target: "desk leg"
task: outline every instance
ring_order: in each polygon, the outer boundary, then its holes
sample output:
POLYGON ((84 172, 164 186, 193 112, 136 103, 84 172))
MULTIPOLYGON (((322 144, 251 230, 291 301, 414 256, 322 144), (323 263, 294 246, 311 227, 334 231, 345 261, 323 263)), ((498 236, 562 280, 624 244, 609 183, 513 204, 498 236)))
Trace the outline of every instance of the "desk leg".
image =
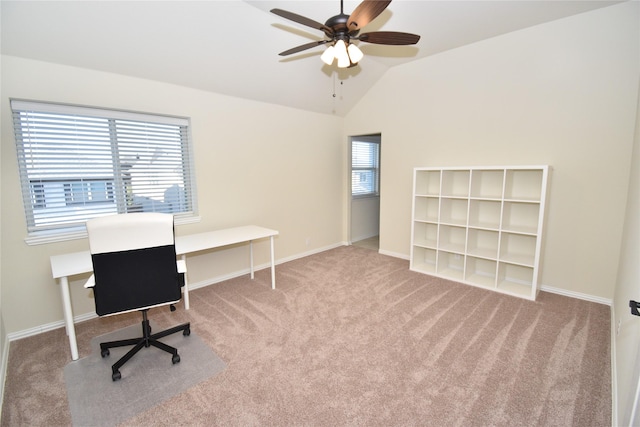
POLYGON ((274 236, 270 236, 271 256, 271 271, 272 289, 275 289, 275 264, 274 243, 274 236))
POLYGON ((250 249, 250 274, 252 281, 254 278, 254 273, 253 254, 253 249, 252 240, 249 241, 250 249))
POLYGON ((76 360, 79 358, 74 323, 69 287, 68 279, 66 276, 60 278, 60 284, 63 306, 66 331, 68 336, 71 352, 72 360, 76 360))
MULTIPOLYGON (((183 293, 185 310, 189 310, 190 307, 189 296, 188 282, 187 271, 185 271, 184 276, 184 284, 183 293)), ((186 264, 186 253, 181 256, 182 261, 186 264)))

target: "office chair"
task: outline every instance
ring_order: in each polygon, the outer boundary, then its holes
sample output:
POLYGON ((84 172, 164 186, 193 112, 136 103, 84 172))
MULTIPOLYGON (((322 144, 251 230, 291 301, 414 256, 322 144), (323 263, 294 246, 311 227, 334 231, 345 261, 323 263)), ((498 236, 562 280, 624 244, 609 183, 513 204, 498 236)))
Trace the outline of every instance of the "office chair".
POLYGON ((84 287, 93 288, 96 310, 99 317, 136 311, 142 311, 142 336, 137 338, 100 343, 101 356, 106 357, 110 355, 109 349, 114 347, 135 346, 112 366, 112 380, 117 382, 121 377, 120 368, 140 350, 152 346, 172 354, 172 364, 180 363, 180 358, 177 349, 159 341, 160 338, 182 331, 184 336, 190 335, 190 322, 166 330, 152 334, 147 315, 148 310, 155 307, 170 305, 171 311, 175 310, 174 304, 180 300, 185 268, 184 262, 176 260, 174 237, 173 218, 172 214, 152 213, 129 213, 96 218, 86 222, 93 267, 93 274, 84 287))

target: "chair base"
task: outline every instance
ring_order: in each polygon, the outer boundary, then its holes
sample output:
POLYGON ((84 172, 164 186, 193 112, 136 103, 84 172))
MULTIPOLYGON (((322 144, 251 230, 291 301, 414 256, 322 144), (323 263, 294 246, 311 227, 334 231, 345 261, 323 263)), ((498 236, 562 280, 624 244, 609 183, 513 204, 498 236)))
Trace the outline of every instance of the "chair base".
POLYGON ((109 356, 109 349, 118 347, 131 346, 135 346, 130 350, 115 363, 112 366, 112 380, 116 381, 122 378, 119 369, 138 352, 142 349, 153 346, 171 354, 172 354, 172 364, 180 363, 180 358, 177 349, 158 340, 161 338, 182 331, 184 336, 190 336, 190 323, 186 323, 151 335, 151 327, 148 320, 147 313, 148 310, 142 310, 143 320, 141 323, 143 336, 138 338, 127 339, 100 343, 101 355, 103 358, 109 356))

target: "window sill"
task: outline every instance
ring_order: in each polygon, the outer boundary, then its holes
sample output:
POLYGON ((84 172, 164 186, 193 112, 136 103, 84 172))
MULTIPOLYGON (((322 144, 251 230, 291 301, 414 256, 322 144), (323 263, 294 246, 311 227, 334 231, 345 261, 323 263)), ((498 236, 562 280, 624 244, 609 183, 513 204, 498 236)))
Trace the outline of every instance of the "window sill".
POLYGON ((378 198, 380 197, 379 193, 367 193, 369 194, 353 195, 352 194, 352 199, 354 200, 358 199, 373 198, 378 198))
MULTIPOLYGON (((87 233, 85 227, 75 227, 61 230, 49 230, 30 233, 24 240, 30 246, 76 240, 87 238, 87 233)), ((175 216, 175 225, 180 225, 201 222, 201 216, 189 216, 187 217, 175 216)))

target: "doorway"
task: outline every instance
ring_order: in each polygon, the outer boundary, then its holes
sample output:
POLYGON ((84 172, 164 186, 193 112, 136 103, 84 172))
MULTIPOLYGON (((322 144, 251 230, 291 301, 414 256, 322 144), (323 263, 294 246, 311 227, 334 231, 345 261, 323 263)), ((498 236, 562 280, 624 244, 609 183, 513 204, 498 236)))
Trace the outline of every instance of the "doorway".
POLYGON ((380 203, 380 184, 381 134, 350 136, 350 171, 348 175, 350 180, 350 240, 351 244, 379 251, 380 203))

